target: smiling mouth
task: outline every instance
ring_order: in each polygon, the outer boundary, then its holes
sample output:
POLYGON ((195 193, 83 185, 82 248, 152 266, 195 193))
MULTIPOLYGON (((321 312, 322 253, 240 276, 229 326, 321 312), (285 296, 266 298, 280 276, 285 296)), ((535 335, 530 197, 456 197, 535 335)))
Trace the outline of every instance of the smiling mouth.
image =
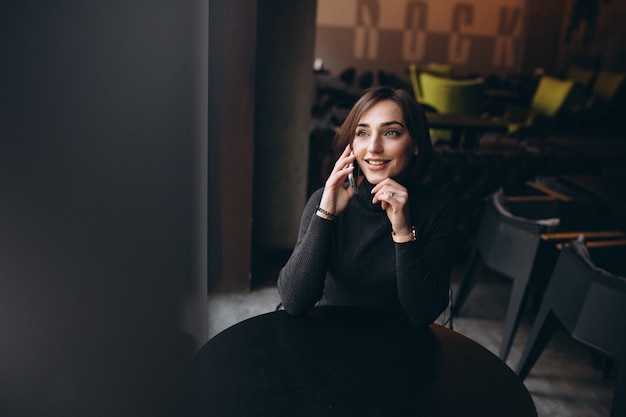
POLYGON ((389 160, 365 160, 365 161, 368 165, 375 166, 381 166, 390 162, 389 160))

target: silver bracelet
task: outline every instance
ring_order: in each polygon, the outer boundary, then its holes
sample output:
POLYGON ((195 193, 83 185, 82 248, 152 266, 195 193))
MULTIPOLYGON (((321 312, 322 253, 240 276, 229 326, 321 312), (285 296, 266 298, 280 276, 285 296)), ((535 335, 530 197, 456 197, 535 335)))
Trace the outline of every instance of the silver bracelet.
POLYGON ((316 209, 319 213, 323 214, 326 219, 331 220, 335 220, 339 217, 323 209, 318 205, 316 208, 316 209))

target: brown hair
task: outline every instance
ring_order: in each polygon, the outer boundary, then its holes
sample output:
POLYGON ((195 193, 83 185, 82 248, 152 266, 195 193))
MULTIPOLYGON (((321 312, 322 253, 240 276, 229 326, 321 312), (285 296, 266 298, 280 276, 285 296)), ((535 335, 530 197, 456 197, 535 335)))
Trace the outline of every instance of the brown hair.
POLYGON ((348 144, 352 144, 358 123, 364 113, 378 103, 387 100, 395 102, 401 110, 408 133, 418 150, 418 154, 402 176, 408 179, 416 179, 422 176, 427 171, 432 159, 433 150, 428 127, 424 111, 412 95, 405 90, 386 87, 374 87, 366 90, 355 104, 343 123, 336 133, 334 140, 335 149, 338 155, 343 151, 348 144))

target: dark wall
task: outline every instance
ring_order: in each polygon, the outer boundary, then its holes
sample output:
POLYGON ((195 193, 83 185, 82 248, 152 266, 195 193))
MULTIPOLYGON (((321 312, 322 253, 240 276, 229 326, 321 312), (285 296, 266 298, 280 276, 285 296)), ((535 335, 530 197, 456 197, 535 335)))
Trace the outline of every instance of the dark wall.
POLYGON ((523 64, 521 71, 522 74, 532 74, 536 68, 543 68, 547 74, 557 74, 560 70, 558 66, 558 61, 562 38, 563 26, 566 22, 566 15, 568 11, 564 0, 543 1, 541 0, 528 0, 526 4, 527 9, 523 64))
POLYGON ((7 1, 0 6, 0 40, 1 44, 0 107, 0 416, 145 416, 176 415, 182 404, 185 367, 197 346, 206 339, 206 187, 206 35, 207 7, 204 1, 155 0, 91 2, 79 1, 7 1))

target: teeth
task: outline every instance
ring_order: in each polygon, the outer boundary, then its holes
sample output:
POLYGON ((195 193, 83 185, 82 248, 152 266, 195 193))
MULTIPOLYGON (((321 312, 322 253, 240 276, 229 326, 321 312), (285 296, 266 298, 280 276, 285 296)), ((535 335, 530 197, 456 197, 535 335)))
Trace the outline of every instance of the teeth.
POLYGON ((382 165, 386 162, 382 161, 369 161, 367 162, 371 165, 382 165))

